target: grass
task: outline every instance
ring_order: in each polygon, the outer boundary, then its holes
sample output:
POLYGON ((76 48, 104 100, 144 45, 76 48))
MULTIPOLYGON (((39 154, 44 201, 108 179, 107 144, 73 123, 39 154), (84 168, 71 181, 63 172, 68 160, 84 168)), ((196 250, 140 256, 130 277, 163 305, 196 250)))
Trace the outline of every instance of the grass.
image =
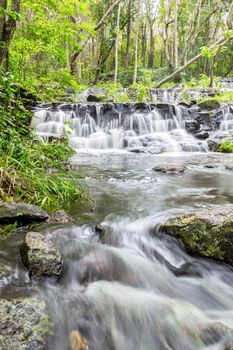
POLYGON ((78 186, 77 180, 70 175, 66 168, 66 163, 73 152, 69 145, 67 140, 57 141, 50 143, 43 141, 35 141, 32 136, 28 137, 21 137, 13 128, 11 131, 11 143, 2 138, 0 142, 0 152, 1 156, 0 163, 0 200, 8 202, 10 201, 23 202, 38 205, 46 210, 51 211, 62 208, 64 203, 73 200, 83 200, 85 197, 83 189, 78 186), (48 170, 52 168, 57 170, 53 173, 49 174, 48 170))

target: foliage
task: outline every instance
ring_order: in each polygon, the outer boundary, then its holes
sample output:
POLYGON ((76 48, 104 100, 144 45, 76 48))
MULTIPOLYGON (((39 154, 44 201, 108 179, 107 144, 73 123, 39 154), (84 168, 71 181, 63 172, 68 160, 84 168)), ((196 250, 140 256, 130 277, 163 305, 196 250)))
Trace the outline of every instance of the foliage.
POLYGON ((224 153, 233 153, 233 144, 232 140, 228 139, 224 139, 221 143, 219 147, 218 151, 224 153))
POLYGON ((14 89, 10 89, 10 82, 6 79, 2 78, 0 87, 1 97, 3 102, 0 106, 1 119, 0 122, 0 200, 5 201, 21 201, 38 205, 50 211, 60 208, 66 201, 73 200, 81 200, 85 198, 82 188, 78 187, 77 182, 65 168, 65 163, 73 153, 67 140, 64 140, 50 143, 42 140, 35 141, 35 137, 30 130, 30 122, 32 115, 23 106, 14 89), (56 173, 49 173, 49 168, 56 168, 56 173))

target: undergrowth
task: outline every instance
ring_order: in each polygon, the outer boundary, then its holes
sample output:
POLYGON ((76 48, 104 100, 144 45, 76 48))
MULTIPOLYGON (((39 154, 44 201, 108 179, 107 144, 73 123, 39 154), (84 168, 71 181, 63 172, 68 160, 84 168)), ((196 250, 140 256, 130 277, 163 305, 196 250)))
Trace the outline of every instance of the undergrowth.
POLYGON ((50 212, 62 208, 64 203, 73 200, 83 200, 85 196, 83 189, 77 185, 77 180, 66 170, 66 163, 73 152, 66 139, 58 141, 48 142, 44 140, 37 140, 30 129, 31 113, 24 108, 21 100, 16 97, 15 90, 11 88, 11 77, 6 76, 0 83, 0 112, 1 116, 0 123, 0 200, 8 202, 12 201, 17 202, 23 202, 38 205, 50 212))

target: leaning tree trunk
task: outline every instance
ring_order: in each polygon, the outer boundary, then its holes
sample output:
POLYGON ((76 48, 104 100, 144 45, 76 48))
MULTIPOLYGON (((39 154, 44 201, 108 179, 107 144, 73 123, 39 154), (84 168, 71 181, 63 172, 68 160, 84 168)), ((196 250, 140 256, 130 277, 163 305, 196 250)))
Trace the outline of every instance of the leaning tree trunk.
MULTIPOLYGON (((180 73, 184 71, 190 66, 197 61, 202 57, 202 53, 199 53, 198 55, 193 58, 184 65, 178 69, 170 75, 158 83, 157 88, 159 88, 166 83, 170 81, 174 78, 178 76, 180 73)), ((213 45, 210 47, 214 47, 218 46, 221 47, 225 45, 231 38, 226 39, 225 37, 220 39, 213 45)))
MULTIPOLYGON (((6 69, 8 72, 9 68, 9 50, 13 35, 16 28, 17 20, 15 16, 6 16, 3 14, 0 19, 0 36, 1 34, 0 41, 1 41, 0 46, 0 67, 2 67, 4 62, 6 61, 6 69)), ((11 5, 11 11, 14 13, 19 13, 20 9, 20 0, 12 0, 11 5)), ((7 10, 7 0, 0 0, 0 7, 1 7, 5 10, 7 10)))

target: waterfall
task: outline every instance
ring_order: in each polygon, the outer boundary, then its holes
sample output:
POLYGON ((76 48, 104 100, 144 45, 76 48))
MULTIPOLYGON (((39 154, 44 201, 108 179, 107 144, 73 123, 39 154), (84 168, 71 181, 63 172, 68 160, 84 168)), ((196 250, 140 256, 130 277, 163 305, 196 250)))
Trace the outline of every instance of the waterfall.
POLYGON ((229 132, 233 132, 233 114, 230 106, 228 105, 226 105, 223 115, 223 120, 220 125, 220 129, 221 131, 229 133, 229 132))
POLYGON ((185 131, 185 121, 188 115, 183 116, 183 110, 177 105, 164 105, 162 109, 157 108, 156 105, 131 103, 127 104, 99 104, 85 104, 59 105, 55 107, 39 108, 35 112, 32 122, 32 126, 35 130, 37 135, 43 137, 55 137, 59 138, 68 135, 72 146, 76 149, 121 149, 150 148, 154 149, 156 153, 176 151, 208 151, 207 142, 198 140, 185 131))

